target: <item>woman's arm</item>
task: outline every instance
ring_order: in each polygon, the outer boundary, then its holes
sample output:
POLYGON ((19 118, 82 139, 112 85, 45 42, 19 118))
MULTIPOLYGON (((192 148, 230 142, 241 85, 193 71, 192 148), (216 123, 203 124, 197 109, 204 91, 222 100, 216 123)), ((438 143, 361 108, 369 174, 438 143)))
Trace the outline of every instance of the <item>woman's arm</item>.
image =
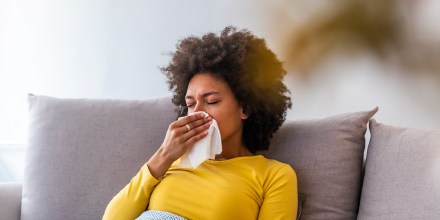
POLYGON ((297 210, 298 206, 298 200, 297 179, 296 175, 293 169, 288 165, 284 165, 272 176, 268 177, 270 178, 267 187, 265 187, 265 191, 264 200, 260 210, 258 220, 279 220, 296 219, 297 210))
POLYGON ((140 215, 148 206, 150 196, 155 186, 159 183, 161 178, 171 166, 173 162, 182 156, 193 144, 207 135, 207 130, 211 124, 212 118, 205 118, 205 114, 196 114, 185 117, 170 124, 165 137, 164 141, 158 150, 142 168, 136 176, 131 179, 130 183, 125 186, 110 202, 107 207, 104 214, 103 219, 109 220, 114 219, 134 219, 140 215), (186 128, 187 123, 191 129, 186 128))
POLYGON ((146 163, 141 169, 137 175, 131 179, 130 183, 125 186, 111 201, 108 205, 103 216, 103 220, 135 219, 137 217, 145 210, 148 204, 149 198, 154 188, 159 182, 159 180, 153 177, 150 172, 146 163))

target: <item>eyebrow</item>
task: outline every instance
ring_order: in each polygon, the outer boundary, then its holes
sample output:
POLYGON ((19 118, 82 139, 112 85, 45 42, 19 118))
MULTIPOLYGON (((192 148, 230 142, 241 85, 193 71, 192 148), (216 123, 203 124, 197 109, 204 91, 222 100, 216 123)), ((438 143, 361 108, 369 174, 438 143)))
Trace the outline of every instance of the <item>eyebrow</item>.
MULTIPOLYGON (((204 98, 211 95, 220 94, 219 92, 214 91, 210 91, 205 93, 201 96, 204 98)), ((187 95, 186 94, 185 99, 194 99, 193 96, 187 95)))

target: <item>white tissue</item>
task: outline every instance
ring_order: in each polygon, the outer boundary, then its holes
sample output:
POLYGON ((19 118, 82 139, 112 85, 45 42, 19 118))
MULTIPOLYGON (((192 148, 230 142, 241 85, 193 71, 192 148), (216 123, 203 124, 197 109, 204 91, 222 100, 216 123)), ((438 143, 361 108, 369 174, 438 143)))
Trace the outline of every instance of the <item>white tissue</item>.
MULTIPOLYGON (((208 130, 208 135, 202 139, 195 143, 193 147, 181 157, 180 162, 180 167, 187 168, 191 167, 195 169, 203 162, 208 159, 215 159, 215 155, 220 154, 222 151, 221 135, 219 130, 218 125, 215 119, 212 119, 212 123, 208 130)), ((208 117, 208 114, 204 112, 196 112, 192 114, 199 113, 205 113, 206 117, 208 117)))

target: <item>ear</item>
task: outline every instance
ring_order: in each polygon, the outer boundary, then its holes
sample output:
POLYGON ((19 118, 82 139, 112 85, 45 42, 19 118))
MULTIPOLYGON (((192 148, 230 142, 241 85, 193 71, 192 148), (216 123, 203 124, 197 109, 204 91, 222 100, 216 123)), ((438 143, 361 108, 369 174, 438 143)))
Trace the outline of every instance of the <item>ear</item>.
POLYGON ((248 118, 248 114, 244 112, 243 108, 241 108, 241 118, 242 120, 246 120, 248 118))

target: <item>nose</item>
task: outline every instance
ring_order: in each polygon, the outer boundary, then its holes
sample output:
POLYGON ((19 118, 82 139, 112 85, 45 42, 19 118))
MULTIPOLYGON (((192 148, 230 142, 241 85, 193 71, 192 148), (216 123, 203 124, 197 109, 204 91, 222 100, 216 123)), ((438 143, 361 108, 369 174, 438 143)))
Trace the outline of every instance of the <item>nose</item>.
POLYGON ((203 102, 197 102, 197 103, 194 107, 193 112, 196 112, 201 111, 205 112, 205 106, 203 102))

